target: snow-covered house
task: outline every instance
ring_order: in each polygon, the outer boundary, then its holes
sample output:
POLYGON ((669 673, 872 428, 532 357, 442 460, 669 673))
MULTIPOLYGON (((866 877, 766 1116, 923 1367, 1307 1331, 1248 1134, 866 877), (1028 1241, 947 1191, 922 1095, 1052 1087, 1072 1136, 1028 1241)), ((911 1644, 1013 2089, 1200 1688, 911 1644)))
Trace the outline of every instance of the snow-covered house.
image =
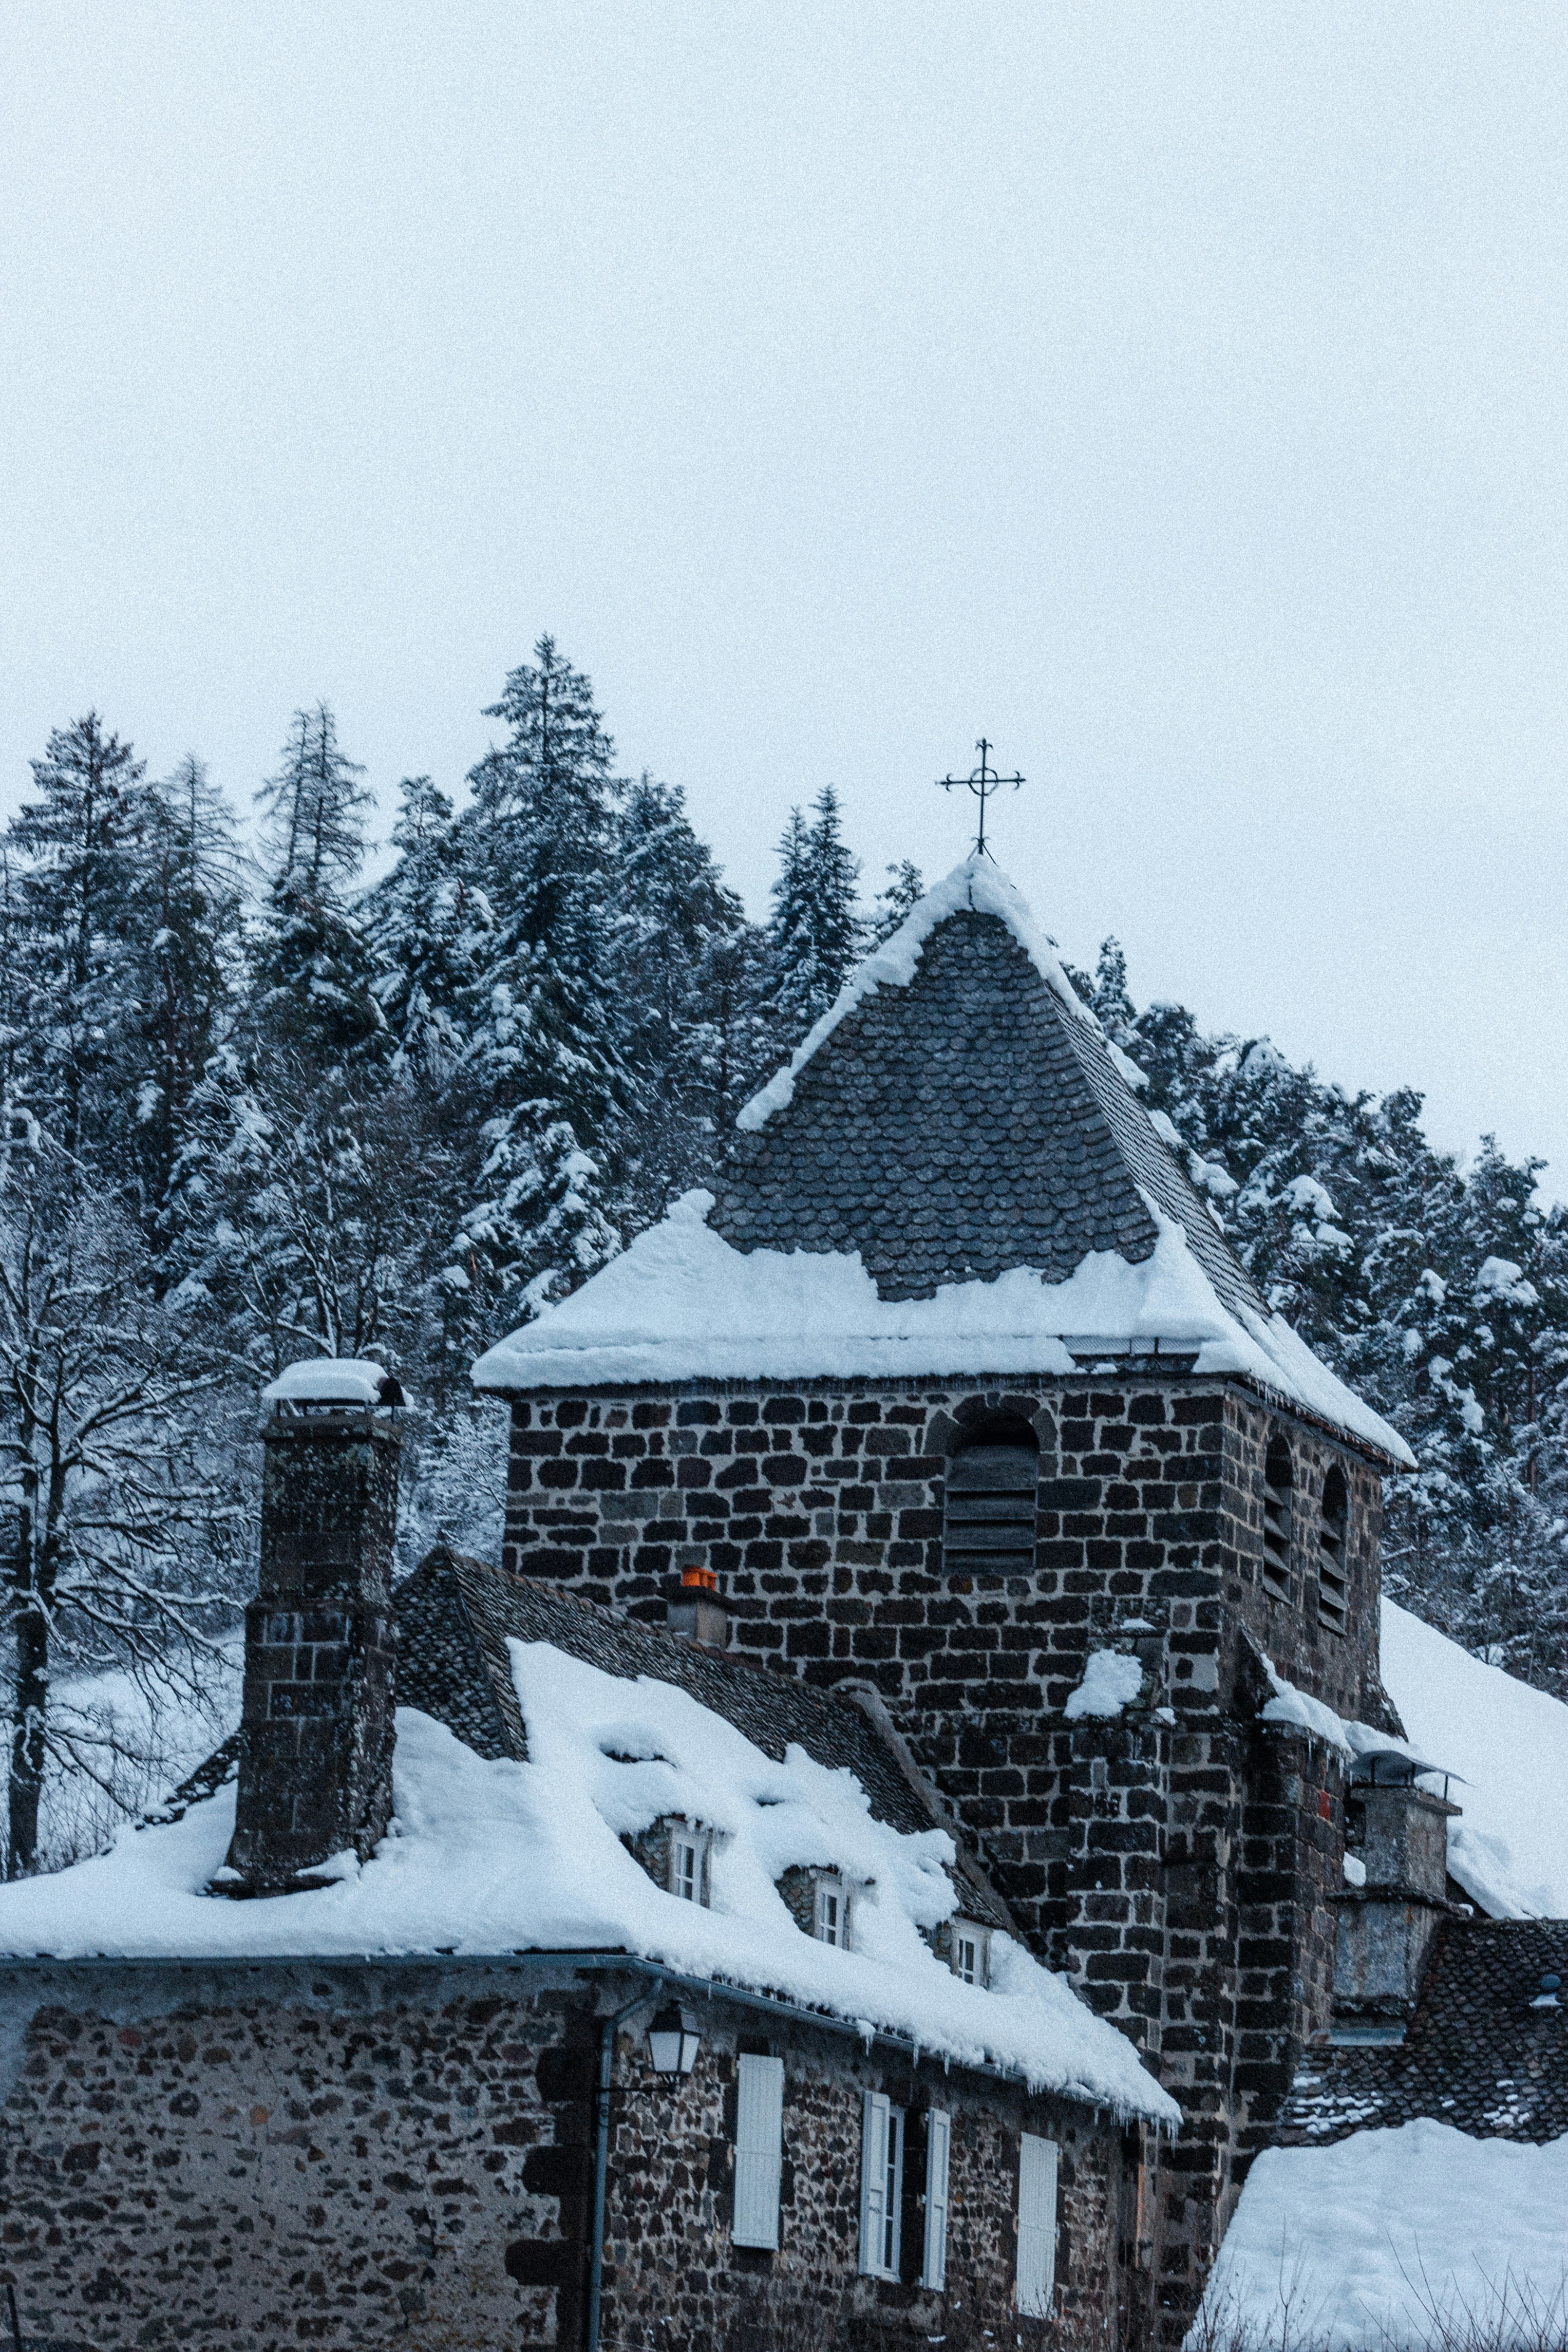
POLYGON ((4 2255, 30 2341, 118 2347, 215 2336, 256 2345, 765 2343, 775 2324, 833 2339, 857 2307, 926 2336, 984 2312, 1029 2342, 1103 2343, 1128 2315, 1123 2247, 1135 2215, 1143 2136, 1179 2116, 1130 2045, 1035 1958, 967 1838, 870 1690, 832 1694, 499 1568, 435 1551, 392 1599, 400 1392, 373 1367, 301 1367, 273 1391, 242 1727, 152 1818, 93 1861, 0 1891, 0 2129, 6 2191, 4 2255))

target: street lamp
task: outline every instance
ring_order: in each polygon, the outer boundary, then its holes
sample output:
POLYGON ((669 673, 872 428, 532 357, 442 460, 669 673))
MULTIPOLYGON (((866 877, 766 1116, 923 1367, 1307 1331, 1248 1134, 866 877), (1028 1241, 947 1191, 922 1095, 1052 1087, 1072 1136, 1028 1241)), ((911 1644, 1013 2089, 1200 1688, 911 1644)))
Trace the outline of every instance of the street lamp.
POLYGON ((670 2078, 688 2076, 693 2072, 701 2039, 694 2013, 673 2001, 655 2012, 646 2032, 651 2063, 657 2075, 670 2078))

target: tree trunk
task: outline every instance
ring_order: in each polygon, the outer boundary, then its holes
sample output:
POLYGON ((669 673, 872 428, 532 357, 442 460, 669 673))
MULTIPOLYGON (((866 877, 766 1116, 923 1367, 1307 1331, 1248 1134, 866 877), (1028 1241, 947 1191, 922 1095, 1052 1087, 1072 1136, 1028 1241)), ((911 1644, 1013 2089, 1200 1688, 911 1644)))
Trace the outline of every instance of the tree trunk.
POLYGON ((48 1619, 35 1580, 31 1529, 25 1524, 15 1572, 16 1656, 9 1782, 7 1877, 24 1877, 36 1867, 39 1843, 39 1812, 45 1758, 45 1719, 48 1677, 48 1619))

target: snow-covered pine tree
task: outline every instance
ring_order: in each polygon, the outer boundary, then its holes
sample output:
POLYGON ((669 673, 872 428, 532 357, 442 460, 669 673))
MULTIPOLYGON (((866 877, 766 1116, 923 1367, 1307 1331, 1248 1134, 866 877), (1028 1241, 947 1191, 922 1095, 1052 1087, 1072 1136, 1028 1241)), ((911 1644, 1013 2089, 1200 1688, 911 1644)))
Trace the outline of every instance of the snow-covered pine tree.
POLYGON ((1390 1587, 1468 1645, 1546 1687, 1568 1692, 1568 1460, 1563 1446, 1568 1348, 1568 1213, 1533 1198, 1540 1162, 1510 1163, 1489 1136, 1474 1167, 1427 1204, 1426 1231, 1403 1230, 1402 1292, 1385 1314, 1406 1374, 1402 1423, 1419 1454, 1421 1471, 1394 1490, 1389 1515, 1390 1587))
POLYGON ((1185 1007, 1166 1003, 1134 1013, 1120 953, 1107 941, 1095 979, 1079 981, 1110 1034, 1148 1076, 1145 1098, 1272 1303, 1406 1435, 1420 1461, 1419 1472, 1387 1482, 1384 1552, 1386 1590, 1456 1639, 1544 1687, 1568 1696, 1568 1210, 1536 1197, 1537 1162, 1510 1163, 1489 1139, 1469 1171, 1431 1148, 1421 1129, 1419 1094, 1351 1095, 1288 1063, 1267 1040, 1204 1036, 1185 1007))
POLYGON ((868 942, 872 946, 880 945, 900 928, 923 895, 925 887, 920 868, 908 859, 887 866, 888 886, 876 894, 868 942))
POLYGON ((820 793, 810 826, 799 808, 793 810, 779 850, 781 869, 772 887, 774 905, 768 926, 771 968, 770 998, 780 1045, 787 1053, 831 1005, 864 949, 866 931, 856 897, 860 867, 843 841, 839 800, 830 783, 820 793))
POLYGON ((494 913, 483 887, 464 870, 463 842, 450 799, 424 775, 403 779, 399 787, 402 806, 392 834, 399 862, 369 896, 363 909, 366 930, 382 968, 375 987, 393 1045, 392 1069, 395 1078, 412 1076, 439 1091, 462 1060, 467 1040, 461 1005, 490 952, 496 927, 494 913))
POLYGON ((734 933, 711 940, 705 954, 701 992, 706 1013, 701 1042, 704 1071, 716 1130, 722 1136, 732 1125, 737 1112, 788 1054, 768 1003, 772 969, 768 936, 762 926, 747 923, 734 933))
POLYGON ((376 963, 362 926, 344 896, 361 869, 365 854, 364 816, 374 798, 358 781, 363 770, 340 751, 332 711, 321 701, 311 710, 297 710, 278 772, 257 790, 273 870, 251 944, 252 1004, 259 1034, 325 1069, 380 1036, 385 1025, 375 991, 376 963))
POLYGON ((232 1022, 239 978, 238 948, 242 894, 232 811, 210 781, 204 764, 193 752, 166 781, 144 789, 141 851, 135 891, 132 960, 139 1012, 135 1037, 135 1145, 144 1222, 166 1234, 169 1191, 177 1160, 187 1139, 192 1101, 212 1055, 232 1022))
POLYGON ((728 950, 747 928, 741 900, 724 884, 712 853, 696 836, 685 814, 684 793, 644 775, 629 792, 619 818, 611 969, 617 997, 624 1010, 626 1050, 643 1101, 626 1185, 632 1221, 643 1223, 660 1213, 670 1192, 695 1181, 711 1155, 713 1139, 729 1110, 727 1089, 734 1040, 726 1001, 728 950))
POLYGON ((92 711, 50 736, 44 757, 30 762, 37 798, 24 804, 8 827, 7 850, 15 878, 12 991, 22 1034, 15 1054, 14 1082, 67 1153, 109 1165, 124 1158, 131 1122, 125 1086, 127 1038, 140 1021, 132 940, 143 821, 143 762, 92 711))
POLYGON ((593 704, 591 680, 567 664, 548 635, 535 647, 535 661, 510 671, 501 699, 486 713, 506 720, 509 732, 470 772, 476 803, 462 825, 465 868, 486 891, 497 925, 483 966, 465 1002, 470 1034, 465 1073, 478 1105, 483 1157, 473 1202, 455 1237, 448 1279, 502 1292, 526 1314, 570 1289, 621 1246, 613 1212, 623 1147, 623 1121, 637 1095, 612 975, 612 877, 617 846, 615 814, 623 789, 612 773, 613 745, 593 704))

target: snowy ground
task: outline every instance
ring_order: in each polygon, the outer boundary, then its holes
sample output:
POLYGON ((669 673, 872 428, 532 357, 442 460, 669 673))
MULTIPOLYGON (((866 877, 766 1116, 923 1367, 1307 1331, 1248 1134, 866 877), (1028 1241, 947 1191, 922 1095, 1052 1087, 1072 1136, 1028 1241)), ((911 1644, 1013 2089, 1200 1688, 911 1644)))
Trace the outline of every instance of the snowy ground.
POLYGON ((1568 2336, 1568 2137, 1543 2146, 1470 2137, 1448 2125, 1422 2118, 1395 2129, 1362 2132, 1328 2148, 1269 2149, 1254 2163, 1221 2251, 1191 2344, 1245 2338, 1249 2347, 1298 2347, 1298 2352, 1395 2352, 1395 2347, 1447 2347, 1477 2332, 1498 2349, 1560 2346, 1568 2336))
POLYGON ((1449 1824, 1449 1865, 1454 1876, 1480 1908, 1498 1917, 1568 1917, 1568 1706, 1472 1657, 1410 1613, 1385 1601, 1382 1619, 1382 1676, 1416 1752, 1465 1779, 1450 1791, 1463 1816, 1449 1824))
POLYGON ((47 1866, 55 1869, 103 1848, 124 1823, 158 1802, 226 1737, 239 1718, 242 1647, 238 1635, 201 1668, 198 1688, 119 1669, 59 1678, 51 1692, 51 1722, 81 1760, 81 1769, 68 1771, 52 1759, 46 1774, 41 1821, 41 1847, 47 1866))
POLYGON ((543 1644, 512 1643, 514 1671, 529 1738, 529 1762, 484 1761, 429 1717, 401 1709, 394 1767, 397 1828, 361 1871, 349 1858, 340 1882, 312 1893, 235 1903, 204 1892, 224 1863, 235 1815, 232 1786, 172 1824, 121 1832, 108 1853, 56 1874, 0 1888, 0 1949, 17 1954, 229 1957, 622 1948, 692 1977, 721 1979, 812 2005, 851 2022, 906 2036, 935 2054, 1014 2069, 1033 2084, 1174 2124, 1178 2111, 1140 2065, 1131 2045, 1006 1936, 994 1937, 991 1988, 961 1983, 920 1936, 956 1907, 946 1832, 901 1833, 876 1821, 852 1774, 824 1769, 797 1748, 778 1763, 674 1685, 612 1676, 543 1644), (620 1840, 673 1813, 714 1832, 711 1909, 655 1886, 620 1840), (834 1948, 800 1931, 775 1888, 789 1865, 832 1867, 854 1889, 855 1949, 834 1948))

